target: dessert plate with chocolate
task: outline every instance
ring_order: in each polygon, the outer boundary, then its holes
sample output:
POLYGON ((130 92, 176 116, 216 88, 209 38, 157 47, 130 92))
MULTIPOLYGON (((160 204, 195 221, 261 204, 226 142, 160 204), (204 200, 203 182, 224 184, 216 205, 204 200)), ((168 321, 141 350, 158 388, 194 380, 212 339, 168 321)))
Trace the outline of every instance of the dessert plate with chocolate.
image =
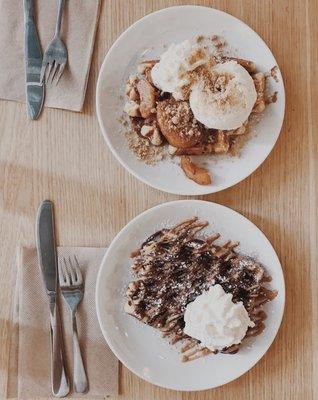
POLYGON ((104 337, 114 353, 129 369, 145 380, 163 387, 178 390, 201 390, 220 386, 237 378, 249 370, 266 352, 277 334, 283 315, 285 296, 284 278, 279 260, 271 244, 260 230, 249 220, 229 208, 213 203, 194 200, 186 200, 162 204, 143 213, 130 222, 114 239, 103 260, 97 280, 96 297, 97 314, 104 337))
POLYGON ((113 153, 126 169, 146 184, 167 192, 186 195, 196 195, 216 192, 236 184, 251 174, 266 158, 272 149, 279 135, 284 116, 285 100, 283 80, 276 61, 270 50, 259 36, 245 24, 232 16, 215 9, 196 6, 181 6, 168 8, 149 15, 134 24, 118 38, 106 56, 100 71, 97 87, 97 114, 103 135, 113 153))

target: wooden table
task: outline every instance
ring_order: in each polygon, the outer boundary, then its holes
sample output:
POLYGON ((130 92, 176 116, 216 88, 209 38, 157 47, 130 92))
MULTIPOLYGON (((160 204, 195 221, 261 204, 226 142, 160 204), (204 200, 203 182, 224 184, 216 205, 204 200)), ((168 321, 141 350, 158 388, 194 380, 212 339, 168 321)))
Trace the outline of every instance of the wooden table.
POLYGON ((151 206, 180 197, 162 193, 144 185, 128 174, 115 159, 105 144, 99 129, 95 112, 95 89, 99 68, 107 50, 120 33, 136 20, 148 13, 171 5, 196 4, 211 6, 228 12, 244 21, 263 37, 277 58, 285 79, 287 100, 286 116, 282 133, 271 155, 253 175, 233 188, 201 198, 229 206, 245 215, 261 228, 276 248, 284 268, 287 286, 286 311, 283 323, 276 340, 264 358, 248 374, 225 386, 211 391, 192 393, 174 392, 158 388, 139 379, 125 368, 121 368, 121 399, 151 400, 156 399, 208 400, 271 399, 318 399, 318 317, 317 213, 318 121, 317 116, 318 92, 317 69, 318 58, 316 41, 318 36, 317 1, 281 0, 217 0, 213 1, 133 0, 107 0, 103 2, 84 111, 80 114, 64 111, 46 109, 38 123, 26 120, 25 105, 2 101, 0 105, 0 182, 1 186, 0 213, 1 219, 0 362, 0 397, 4 398, 8 350, 8 336, 10 325, 10 307, 15 274, 14 263, 16 249, 19 244, 35 246, 34 227, 36 210, 41 199, 50 198, 55 202, 58 242, 62 245, 97 246, 109 243, 117 232, 133 217, 151 206))

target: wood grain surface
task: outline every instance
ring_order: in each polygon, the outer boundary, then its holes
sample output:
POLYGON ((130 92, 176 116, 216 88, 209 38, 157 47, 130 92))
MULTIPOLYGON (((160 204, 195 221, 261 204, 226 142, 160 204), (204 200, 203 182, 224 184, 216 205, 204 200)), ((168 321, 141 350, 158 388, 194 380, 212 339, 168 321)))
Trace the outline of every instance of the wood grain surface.
POLYGON ((180 197, 162 193, 141 183, 127 173, 114 158, 101 137, 95 112, 95 89, 99 68, 108 49, 120 33, 139 18, 155 10, 173 5, 196 4, 211 6, 228 12, 250 25, 267 43, 272 50, 280 66, 285 80, 287 101, 285 122, 278 142, 268 159, 253 175, 236 186, 217 194, 201 197, 233 208, 249 218, 264 231, 276 249, 283 265, 287 287, 286 310, 282 326, 274 343, 264 358, 247 374, 226 386, 210 391, 191 393, 174 392, 158 388, 141 380, 123 367, 120 374, 121 392, 119 399, 143 400, 176 399, 189 400, 304 399, 318 399, 318 317, 317 210, 318 126, 317 107, 318 103, 317 54, 317 1, 281 0, 222 0, 208 1, 146 0, 103 0, 84 111, 80 114, 58 110, 46 109, 38 123, 26 120, 25 105, 0 101, 0 219, 0 265, 1 269, 0 292, 0 398, 5 398, 11 303, 15 271, 14 266, 15 251, 19 244, 35 246, 34 225, 37 206, 42 199, 49 198, 55 202, 58 239, 59 245, 97 246, 109 243, 117 232, 133 217, 151 206, 180 197))

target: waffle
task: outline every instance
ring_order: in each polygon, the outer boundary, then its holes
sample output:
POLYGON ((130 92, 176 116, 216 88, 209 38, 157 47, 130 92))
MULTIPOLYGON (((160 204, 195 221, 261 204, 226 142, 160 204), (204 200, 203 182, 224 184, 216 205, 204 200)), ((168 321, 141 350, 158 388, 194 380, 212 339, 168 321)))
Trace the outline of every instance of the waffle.
MULTIPOLYGON (((140 248, 132 253, 133 262, 132 269, 135 275, 135 280, 129 284, 126 294, 127 300, 124 308, 125 312, 135 317, 142 322, 161 331, 164 337, 168 338, 172 344, 182 341, 182 362, 190 361, 210 353, 209 349, 202 347, 196 339, 191 338, 184 333, 184 314, 186 306, 198 296, 215 284, 220 284, 226 292, 232 293, 234 302, 242 301, 251 319, 255 324, 254 328, 249 328, 245 337, 256 336, 263 332, 266 315, 262 308, 265 303, 276 298, 277 292, 267 289, 266 284, 272 280, 262 266, 254 260, 236 252, 237 242, 229 241, 220 246, 214 242, 220 237, 218 233, 206 238, 197 237, 197 233, 207 226, 207 222, 199 221, 196 217, 185 221, 169 229, 164 229, 151 236, 142 244, 140 248)), ((239 349, 240 345, 236 345, 226 348, 220 352, 235 354, 239 349)))
MULTIPOLYGON (((239 129, 225 131, 207 128, 195 119, 189 105, 189 96, 191 85, 199 76, 203 79, 208 71, 200 65, 187 75, 186 80, 190 83, 181 88, 183 100, 175 100, 170 93, 161 92, 153 84, 151 74, 152 69, 158 60, 142 61, 138 67, 138 75, 130 75, 126 88, 126 94, 129 99, 125 104, 124 111, 130 117, 132 132, 137 137, 146 139, 146 144, 150 146, 162 146, 168 142, 168 155, 173 156, 181 156, 214 155, 222 154, 237 155, 247 139, 251 118, 256 115, 263 112, 267 104, 276 101, 275 93, 271 98, 266 98, 265 94, 266 88, 266 76, 262 73, 257 71, 256 65, 251 61, 222 55, 223 44, 217 36, 212 36, 212 42, 218 51, 209 60, 210 66, 231 60, 235 61, 248 71, 253 80, 257 95, 257 99, 251 114, 246 122, 239 129)), ((199 184, 209 184, 214 180, 210 177, 203 181, 197 178, 197 174, 190 174, 185 170, 181 159, 180 165, 187 177, 199 184)), ((143 152, 137 147, 134 151, 139 158, 144 158, 139 155, 145 153, 144 162, 148 161, 150 151, 143 152)), ((220 77, 216 80, 208 73, 210 82, 214 82, 215 90, 219 90, 220 77)), ((197 170, 203 169, 190 160, 197 170)), ((144 141, 138 140, 144 145, 144 141)))

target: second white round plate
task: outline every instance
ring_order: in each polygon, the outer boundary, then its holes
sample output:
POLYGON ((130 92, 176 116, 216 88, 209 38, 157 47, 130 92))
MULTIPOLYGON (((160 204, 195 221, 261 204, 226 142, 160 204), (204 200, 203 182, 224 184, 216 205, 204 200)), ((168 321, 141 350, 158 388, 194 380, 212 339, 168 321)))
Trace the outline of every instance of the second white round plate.
POLYGON ((213 203, 195 200, 186 200, 166 203, 155 207, 139 215, 123 228, 113 241, 104 257, 97 279, 96 294, 97 315, 104 336, 109 346, 122 363, 140 377, 154 384, 170 389, 190 391, 214 388, 234 380, 252 368, 266 352, 275 338, 283 316, 285 297, 284 277, 279 260, 271 244, 261 231, 250 221, 238 213, 226 207, 213 203), (259 336, 246 340, 236 355, 221 354, 208 356, 188 363, 182 363, 177 348, 171 345, 154 329, 124 313, 125 292, 128 284, 132 279, 130 268, 131 262, 130 253, 141 245, 145 239, 160 229, 174 225, 195 215, 211 224, 206 229, 206 233, 219 232, 223 242, 229 239, 240 242, 239 252, 254 257, 265 266, 272 279, 271 288, 278 290, 278 296, 264 307, 268 316, 265 331, 259 336))
POLYGON ((284 117, 285 101, 284 85, 280 71, 277 72, 277 82, 272 79, 268 81, 270 93, 277 91, 277 102, 268 106, 253 129, 254 133, 244 146, 239 157, 202 156, 198 159, 200 163, 204 162, 213 177, 213 184, 202 187, 187 178, 179 166, 178 158, 174 159, 169 158, 152 166, 147 165, 133 154, 128 146, 120 120, 123 115, 125 84, 130 74, 135 73, 138 63, 142 58, 151 59, 157 58, 164 52, 167 45, 193 39, 198 35, 208 36, 215 34, 224 37, 237 56, 254 61, 259 71, 267 72, 277 64, 273 54, 261 38, 247 25, 233 16, 212 8, 193 6, 181 6, 168 8, 148 15, 135 23, 120 36, 111 48, 106 56, 101 68, 97 85, 97 115, 104 138, 115 156, 128 171, 145 183, 160 190, 181 195, 199 195, 216 192, 234 185, 249 176, 266 158, 274 146, 280 132, 284 117))

